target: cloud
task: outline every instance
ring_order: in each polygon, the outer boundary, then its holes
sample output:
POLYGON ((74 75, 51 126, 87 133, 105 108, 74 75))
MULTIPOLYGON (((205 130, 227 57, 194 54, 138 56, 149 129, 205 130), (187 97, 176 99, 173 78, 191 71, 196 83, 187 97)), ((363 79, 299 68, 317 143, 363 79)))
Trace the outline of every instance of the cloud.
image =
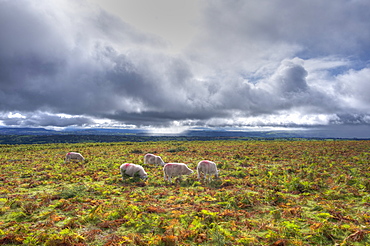
MULTIPOLYGON (((1 39, 2 46, 0 62, 1 85, 0 92, 1 96, 0 110, 53 110, 71 114, 91 113, 90 110, 94 108, 101 111, 108 107, 112 107, 116 103, 115 96, 130 93, 131 85, 140 85, 143 81, 143 75, 137 74, 125 53, 121 54, 116 51, 127 44, 127 49, 143 44, 147 47, 159 45, 156 37, 151 39, 148 35, 139 33, 128 25, 102 11, 82 8, 88 13, 74 12, 70 8, 82 6, 70 6, 63 8, 62 0, 55 6, 49 4, 41 5, 26 1, 15 3, 11 1, 3 1, 2 12, 11 14, 2 15, 4 25, 12 26, 16 28, 4 27, 5 32, 1 39), (121 43, 119 48, 116 44, 119 39, 121 43), (57 12, 55 7, 62 7, 57 12)), ((74 5, 72 1, 67 3, 70 5, 74 5)))
POLYGON ((160 35, 144 32, 125 20, 124 16, 114 15, 87 1, 13 1, 5 0, 0 2, 0 27, 3 31, 0 40, 0 111, 3 126, 91 126, 100 124, 147 127, 175 126, 179 129, 183 126, 282 125, 368 124, 370 101, 368 96, 370 71, 366 64, 370 31, 368 14, 364 10, 370 4, 365 1, 340 1, 341 4, 318 1, 278 1, 262 3, 258 1, 204 1, 199 11, 201 17, 197 22, 198 34, 186 48, 174 51, 160 35))
POLYGON ((232 63, 233 67, 237 63, 245 61, 251 67, 255 64, 263 63, 264 59, 283 59, 293 54, 307 57, 332 55, 357 56, 367 59, 363 55, 370 51, 366 41, 370 38, 369 23, 369 17, 366 10, 370 8, 370 3, 364 0, 354 1, 341 0, 335 3, 328 1, 303 1, 285 0, 271 1, 262 3, 257 0, 225 2, 226 1, 208 1, 204 4, 203 27, 199 44, 201 48, 196 51, 203 52, 202 57, 209 56, 217 62, 224 60, 232 63))
MULTIPOLYGON (((288 97, 292 95, 292 94, 303 93, 307 92, 308 88, 307 81, 306 83, 307 72, 302 64, 297 64, 297 61, 292 61, 284 60, 273 77, 272 80, 274 84, 275 90, 284 96, 284 95, 288 97)), ((299 63, 303 63, 303 61, 298 61, 299 63)))
POLYGON ((357 110, 360 112, 370 112, 370 100, 369 96, 370 88, 370 68, 366 68, 359 70, 350 70, 346 73, 340 75, 336 77, 337 84, 336 88, 338 92, 342 97, 345 105, 352 111, 357 110))
POLYGON ((194 0, 189 0, 185 1, 177 0, 160 0, 152 1, 138 0, 134 1, 126 0, 107 0, 103 2, 100 0, 90 0, 113 14, 114 14, 128 22, 140 31, 157 35, 165 39, 169 49, 174 52, 185 47, 191 40, 196 31, 196 24, 200 9, 198 7, 200 1, 194 0))
POLYGON ((35 112, 31 113, 27 113, 23 114, 17 113, 0 114, 0 121, 6 126, 10 126, 33 127, 47 127, 51 126, 56 127, 67 127, 71 126, 80 127, 87 126, 94 123, 90 118, 81 116, 71 117, 67 115, 58 114, 58 115, 42 112, 35 112))

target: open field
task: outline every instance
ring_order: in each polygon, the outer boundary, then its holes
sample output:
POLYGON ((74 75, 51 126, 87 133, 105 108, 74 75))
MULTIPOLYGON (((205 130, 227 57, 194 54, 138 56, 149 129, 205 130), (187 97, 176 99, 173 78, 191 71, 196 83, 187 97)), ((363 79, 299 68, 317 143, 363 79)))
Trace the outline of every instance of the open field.
POLYGON ((30 245, 281 245, 370 245, 370 141, 177 141, 25 145, 0 145, 0 244, 5 245, 23 244, 30 245), (204 159, 215 161, 220 171, 220 179, 207 183, 198 181, 195 173, 176 184, 165 184, 161 167, 143 164, 143 155, 148 152, 160 155, 165 162, 184 162, 195 171, 197 162, 204 159), (118 167, 125 161, 143 165, 150 178, 145 182, 137 178, 129 178, 122 182, 118 167), (87 159, 87 163, 64 163, 64 155, 70 151, 80 152, 87 159))

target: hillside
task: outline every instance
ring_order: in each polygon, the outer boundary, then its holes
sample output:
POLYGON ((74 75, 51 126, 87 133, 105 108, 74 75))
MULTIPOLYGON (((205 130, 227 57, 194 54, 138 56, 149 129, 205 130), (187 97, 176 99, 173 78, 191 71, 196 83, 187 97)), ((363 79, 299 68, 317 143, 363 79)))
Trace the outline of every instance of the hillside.
POLYGON ((0 149, 0 222, 0 244, 5 245, 23 244, 30 245, 286 245, 370 245, 370 141, 252 141, 175 141, 22 145, 2 145, 0 149), (195 173, 174 184, 164 182, 161 167, 143 164, 143 155, 149 152, 159 154, 165 162, 184 162, 194 171, 199 161, 205 159, 215 161, 220 172, 220 178, 208 183, 197 179, 195 173), (136 178, 121 179, 118 168, 124 162, 141 163, 150 176, 146 182, 136 178), (78 151, 88 160, 84 163, 64 163, 63 158, 68 151, 78 151))

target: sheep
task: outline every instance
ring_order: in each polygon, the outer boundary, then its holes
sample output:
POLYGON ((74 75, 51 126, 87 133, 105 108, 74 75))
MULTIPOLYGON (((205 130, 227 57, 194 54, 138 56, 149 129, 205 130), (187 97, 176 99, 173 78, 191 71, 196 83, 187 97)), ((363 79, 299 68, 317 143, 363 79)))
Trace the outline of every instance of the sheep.
POLYGON ((154 164, 162 166, 166 165, 165 164, 161 157, 159 156, 157 156, 153 154, 152 154, 149 153, 144 156, 144 164, 154 164))
POLYGON ((200 180, 201 173, 205 174, 204 175, 204 179, 206 179, 208 174, 208 181, 210 181, 213 174, 217 179, 218 177, 218 172, 216 164, 214 162, 206 160, 205 160, 198 162, 197 168, 198 180, 200 180))
POLYGON ((148 176, 143 167, 140 165, 135 164, 131 163, 125 163, 120 166, 120 172, 122 176, 122 180, 124 180, 126 174, 127 175, 133 177, 136 175, 134 174, 138 174, 140 178, 144 180, 148 178, 148 176))
POLYGON ((65 159, 65 163, 69 163, 72 159, 73 160, 78 162, 86 160, 85 159, 80 153, 74 152, 70 152, 66 154, 65 159))
POLYGON ((172 182, 171 178, 178 176, 181 181, 181 175, 188 175, 193 173, 193 170, 189 169, 187 165, 183 163, 167 163, 163 168, 164 173, 164 177, 165 181, 168 180, 171 184, 172 182))

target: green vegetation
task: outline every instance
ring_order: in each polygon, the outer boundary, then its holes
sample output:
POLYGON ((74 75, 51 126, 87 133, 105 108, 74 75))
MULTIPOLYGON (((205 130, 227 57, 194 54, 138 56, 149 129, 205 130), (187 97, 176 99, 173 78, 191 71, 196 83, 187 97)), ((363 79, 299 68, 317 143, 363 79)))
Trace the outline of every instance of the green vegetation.
POLYGON ((0 145, 0 245, 24 244, 29 245, 343 245, 370 245, 370 141, 181 141, 59 144, 0 145), (196 172, 173 185, 165 183, 161 167, 143 164, 143 155, 148 152, 160 155, 165 162, 185 162, 193 171, 200 160, 207 159, 215 161, 220 171, 220 179, 207 183, 196 180, 196 172), (122 181, 118 167, 125 161, 143 165, 150 178, 145 182, 137 178, 128 178, 122 181), (84 163, 64 163, 64 155, 70 151, 81 152, 88 161, 84 163))

